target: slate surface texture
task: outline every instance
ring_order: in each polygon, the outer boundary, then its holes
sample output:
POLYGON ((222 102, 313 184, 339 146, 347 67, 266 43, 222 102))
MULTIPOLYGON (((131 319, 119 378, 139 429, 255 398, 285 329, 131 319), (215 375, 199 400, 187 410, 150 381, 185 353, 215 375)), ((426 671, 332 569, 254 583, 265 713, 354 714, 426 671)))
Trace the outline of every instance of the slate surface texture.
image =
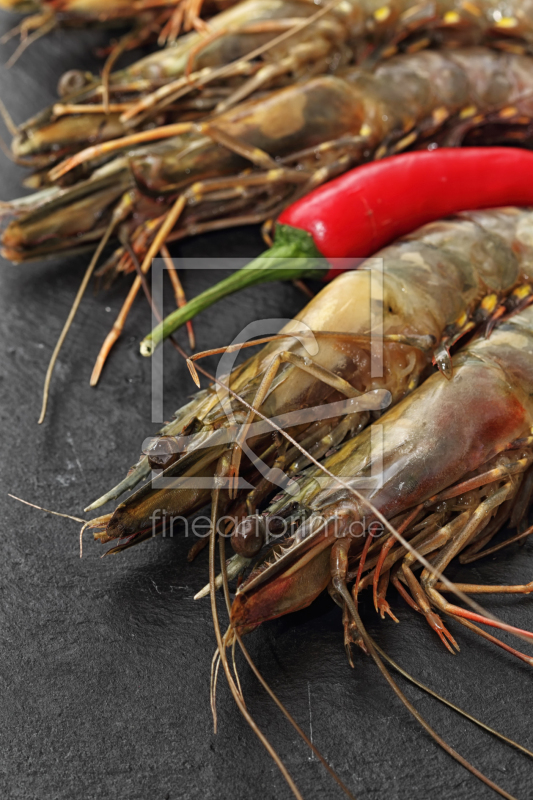
MULTIPOLYGON (((137 302, 97 390, 87 384, 94 359, 127 291, 126 283, 119 281, 107 292, 87 294, 59 359, 46 424, 37 427, 44 370, 87 264, 87 256, 19 266, 0 265, 1 558, 0 603, 1 634, 0 795, 13 800, 141 800, 289 798, 288 787, 236 709, 222 678, 218 695, 218 735, 214 735, 209 706, 209 681, 214 638, 208 603, 192 601, 207 576, 206 552, 190 566, 185 559, 190 543, 179 538, 152 541, 119 556, 101 560, 102 549, 87 536, 83 560, 78 557, 77 524, 38 512, 7 497, 7 491, 49 508, 78 515, 84 506, 121 477, 137 457, 142 440, 158 428, 151 421, 150 362, 138 354, 138 339, 149 329, 150 313, 144 301, 137 302)), ((434 745, 393 695, 369 659, 356 652, 353 671, 345 658, 339 610, 324 596, 309 609, 264 626, 249 637, 249 648, 274 689, 359 800, 480 800, 494 795, 434 745)), ((462 649, 458 656, 449 655, 421 619, 392 592, 391 597, 401 624, 378 620, 367 597, 362 604, 363 617, 383 648, 421 679, 485 721, 533 749, 531 669, 453 624, 462 649)), ((57 79, 68 68, 98 69, 92 48, 108 39, 105 32, 57 31, 32 46, 11 70, 0 69, 1 97, 18 123, 54 99, 57 79)), ((533 798, 533 763, 409 686, 406 693, 438 731, 476 765, 518 798, 533 798)), ((343 796, 277 711, 240 658, 240 677, 250 710, 279 751, 306 800, 343 796)), ((246 322, 259 318, 292 316, 303 304, 302 295, 291 285, 269 285, 226 300, 195 321, 199 348, 228 343, 246 322)), ((533 578, 533 542, 468 568, 452 569, 449 574, 465 581, 523 583, 533 578)), ((202 237, 181 245, 181 255, 253 257, 262 250, 258 230, 246 229, 202 237)), ((185 366, 170 347, 166 354, 165 414, 167 418, 194 389, 185 366)), ((527 597, 487 598, 489 607, 516 625, 531 628, 533 599, 527 597)), ((24 170, 1 156, 0 200, 20 196, 24 170)), ((215 279, 215 273, 184 274, 185 289, 191 297, 215 279)), ((7 31, 17 19, 2 13, 1 28, 7 31)), ((2 50, 2 62, 13 49, 9 45, 2 50)))

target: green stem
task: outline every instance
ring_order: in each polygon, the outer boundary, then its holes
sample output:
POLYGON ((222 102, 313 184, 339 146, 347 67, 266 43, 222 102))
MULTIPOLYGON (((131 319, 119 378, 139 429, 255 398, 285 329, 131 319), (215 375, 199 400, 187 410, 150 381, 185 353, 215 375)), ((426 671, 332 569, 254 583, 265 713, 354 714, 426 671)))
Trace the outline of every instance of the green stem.
POLYGON ((312 236, 304 231, 287 225, 277 225, 275 243, 272 247, 245 267, 234 272, 228 277, 191 300, 183 307, 175 310, 153 329, 141 342, 140 351, 143 356, 151 356, 158 345, 198 313, 208 308, 223 297, 247 287, 262 283, 280 280, 295 280, 303 278, 321 278, 328 272, 329 266, 314 244, 312 236))

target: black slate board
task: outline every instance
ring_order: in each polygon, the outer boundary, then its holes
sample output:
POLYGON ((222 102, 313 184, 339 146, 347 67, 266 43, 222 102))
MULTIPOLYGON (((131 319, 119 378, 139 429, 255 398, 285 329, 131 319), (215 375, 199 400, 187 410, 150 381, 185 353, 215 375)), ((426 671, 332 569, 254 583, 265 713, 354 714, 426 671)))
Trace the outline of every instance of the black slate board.
MULTIPOLYGON (((208 575, 205 553, 191 566, 185 559, 190 542, 178 539, 152 541, 117 557, 100 560, 102 550, 87 537, 83 560, 79 560, 76 524, 37 512, 6 497, 7 491, 54 509, 79 515, 84 505, 112 484, 136 459, 142 439, 157 429, 150 421, 150 364, 138 354, 138 337, 149 328, 150 313, 139 300, 96 391, 87 384, 95 355, 128 289, 119 281, 109 292, 86 296, 55 373, 49 415, 43 427, 36 426, 45 367, 89 259, 81 257, 22 266, 3 264, 0 273, 0 386, 2 433, 0 570, 1 796, 40 800, 62 799, 173 800, 180 798, 288 798, 290 791, 235 707, 222 678, 218 698, 219 733, 214 736, 209 706, 209 679, 214 640, 208 604, 191 599, 208 575)), ((344 655, 339 612, 325 596, 305 611, 264 626, 249 637, 249 647, 271 685, 360 800, 489 798, 492 794, 436 747, 397 701, 369 659, 356 652, 353 671, 344 655)), ((463 651, 450 657, 421 619, 391 593, 400 624, 378 621, 367 597, 361 607, 370 631, 393 657, 427 683, 490 724, 533 749, 531 668, 453 625, 463 651)), ((35 44, 10 71, 1 68, 1 96, 18 123, 54 99, 56 81, 66 68, 97 69, 91 48, 107 40, 104 32, 58 31, 35 44)), ((407 685, 406 693, 438 731, 489 776, 520 798, 533 797, 533 764, 407 685)), ((282 756, 306 799, 342 796, 259 687, 241 660, 239 673, 250 709, 282 756)), ((303 298, 293 286, 273 285, 228 299, 195 322, 200 348, 226 343, 253 318, 293 316, 303 298)), ((533 543, 470 568, 452 569, 451 574, 464 581, 522 583, 533 576, 533 543)), ((247 229, 198 238, 182 245, 182 255, 254 257, 263 247, 257 230, 247 229)), ((168 350, 164 409, 168 416, 194 389, 185 366, 168 350)), ((489 607, 517 626, 531 627, 531 597, 488 599, 489 607)), ((19 196, 24 171, 2 156, 1 200, 19 196)), ((215 278, 212 274, 184 275, 185 287, 191 297, 215 278)), ((9 30, 15 18, 1 14, 2 30, 9 30)))

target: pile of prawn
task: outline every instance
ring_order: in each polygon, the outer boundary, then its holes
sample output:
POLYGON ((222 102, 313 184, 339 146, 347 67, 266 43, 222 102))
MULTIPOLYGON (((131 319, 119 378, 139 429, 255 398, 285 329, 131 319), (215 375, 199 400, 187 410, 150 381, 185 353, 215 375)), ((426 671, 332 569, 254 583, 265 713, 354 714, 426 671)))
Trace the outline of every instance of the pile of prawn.
MULTIPOLYGON (((373 63, 402 51, 411 53, 431 46, 460 46, 486 44, 518 54, 530 53, 533 42, 533 8, 522 2, 500 3, 493 0, 460 6, 453 0, 443 0, 424 6, 405 0, 381 6, 376 0, 332 2, 317 4, 301 0, 244 0, 210 19, 208 34, 192 32, 173 45, 150 55, 114 74, 105 69, 102 79, 72 70, 60 80, 61 101, 19 126, 12 143, 13 156, 22 163, 41 170, 90 143, 114 139, 137 130, 219 114, 257 92, 276 88, 323 73, 335 73, 351 64, 373 63)), ((43 173, 31 179, 34 186, 47 179, 43 173)))
MULTIPOLYGON (((294 367, 327 386, 325 398, 340 416, 323 415, 328 425, 304 424, 317 416, 318 405, 307 418, 267 417, 268 409, 251 394, 246 402, 238 379, 253 372, 254 358, 217 383, 223 395, 207 390, 191 400, 123 483, 99 503, 134 485, 151 467, 167 467, 166 477, 214 477, 210 550, 210 586, 219 658, 238 706, 278 765, 297 799, 302 797, 283 764, 250 715, 239 684, 229 666, 225 649, 238 644, 258 679, 347 795, 353 796, 277 699, 258 671, 240 637, 264 622, 307 606, 326 588, 342 609, 345 645, 353 667, 353 644, 371 656, 394 691, 431 737, 464 767, 508 800, 514 798, 470 764, 432 729, 395 683, 384 662, 433 696, 532 758, 531 752, 470 716, 414 679, 385 654, 368 633, 356 607, 360 590, 372 585, 376 610, 396 619, 386 594, 390 582, 414 610, 422 615, 452 653, 458 642, 441 618, 444 614, 532 666, 533 659, 479 627, 481 623, 533 641, 532 634, 493 617, 470 599, 470 594, 527 594, 533 591, 533 582, 511 585, 452 584, 442 573, 457 555, 466 564, 530 536, 526 515, 533 490, 533 286, 533 210, 512 208, 463 213, 452 219, 428 225, 377 254, 384 260, 381 295, 372 291, 371 259, 358 272, 346 273, 323 291, 336 287, 346 296, 351 289, 357 299, 344 313, 363 317, 361 305, 379 304, 386 322, 376 335, 383 348, 382 373, 368 381, 371 343, 360 330, 351 334, 360 351, 348 383, 334 373, 284 350, 288 364, 273 391, 294 380, 294 367), (255 415, 266 423, 262 431, 256 429, 251 442, 264 444, 270 426, 280 435, 274 442, 277 472, 287 469, 285 489, 261 515, 248 513, 272 493, 276 467, 267 474, 271 490, 249 492, 239 514, 231 504, 237 493, 230 479, 236 449, 243 449, 255 415), (237 522, 232 541, 238 554, 225 563, 224 536, 220 536, 222 579, 229 609, 227 580, 243 570, 272 534, 277 543, 238 587, 226 635, 221 634, 215 595, 215 533, 221 515, 228 519, 228 510, 237 522), (236 446, 228 449, 221 412, 247 406, 248 419, 240 418, 242 437, 229 438, 236 446), (518 528, 516 536, 486 548, 505 524, 518 528), (476 329, 475 338, 450 360, 446 350, 476 329), (220 415, 202 428, 203 403, 220 415), (443 594, 452 591, 474 610, 447 601, 443 594), (427 374, 432 352, 440 368, 415 388, 427 374), (341 407, 334 399, 344 393, 358 404, 341 407), (192 463, 189 457, 203 448, 211 452, 192 463), (171 468, 186 461, 193 466, 189 473, 171 468), (404 351, 416 353, 416 358, 397 363, 404 351), (367 411, 379 412, 372 425, 364 429, 371 418, 367 411), (394 407, 381 417, 379 410, 390 402, 394 407), (289 535, 280 541, 280 521, 289 535), (415 574, 418 561, 424 567, 420 579, 415 574)), ((280 346, 285 348, 290 334, 305 342, 302 320, 312 321, 311 305, 260 355, 259 364, 268 360, 272 379, 278 377, 280 346)), ((194 510, 189 483, 163 491, 171 502, 166 506, 186 514, 194 510)), ((95 538, 105 541, 108 533, 124 523, 109 517, 94 522, 112 524, 95 538)), ((142 531, 109 552, 117 552, 144 539, 142 531)), ((345 346, 351 333, 334 335, 345 346)), ((254 389, 266 384, 257 374, 254 389)), ((366 329, 375 333, 371 316, 366 329)), ((300 396, 296 406, 306 407, 300 396)))
MULTIPOLYGON (((222 566, 227 579, 238 575, 267 541, 277 543, 239 586, 231 608, 231 626, 223 637, 219 632, 219 654, 241 712, 247 713, 223 651, 261 623, 307 606, 326 588, 342 608, 346 650, 355 644, 373 656, 402 701, 420 718, 390 676, 356 609, 359 591, 372 585, 376 610, 395 618, 386 593, 391 582, 451 650, 459 645, 441 617, 446 615, 533 666, 533 658, 486 632, 480 623, 533 639, 532 635, 494 618, 474 603, 474 611, 450 602, 443 595, 452 588, 468 601, 470 593, 530 593, 533 583, 514 586, 454 585, 442 573, 456 555, 466 564, 509 543, 486 548, 505 523, 519 530, 512 543, 531 534, 525 520, 533 489, 533 368, 532 247, 533 212, 519 208, 462 213, 453 219, 428 225, 380 252, 384 271, 378 277, 371 264, 335 279, 268 347, 219 382, 227 391, 204 390, 181 411, 122 483, 92 507, 111 499, 148 474, 150 467, 166 468, 162 476, 177 479, 176 488, 157 488, 157 478, 119 506, 114 513, 94 521, 97 541, 121 539, 112 554, 154 535, 154 510, 159 509, 159 531, 164 528, 161 516, 188 515, 212 499, 212 533, 221 515, 235 523, 232 541, 236 555, 222 566), (370 378, 370 333, 376 327, 369 310, 378 280, 383 282, 379 305, 384 309, 382 375, 370 378), (316 423, 318 403, 339 405, 337 398, 350 395, 339 376, 355 390, 356 412, 346 400, 341 415, 316 423), (318 311, 327 305, 340 327, 337 337, 321 342, 318 311), (286 488, 261 515, 256 510, 272 492, 280 469, 285 472, 286 488), (319 357, 303 359, 304 321, 316 336, 319 357), (448 362, 445 350, 475 329, 483 332, 448 362), (353 336, 351 363, 343 372, 332 358, 338 346, 346 356, 347 333, 353 336), (231 484, 237 473, 256 484, 251 493, 231 484), (247 441, 271 470, 260 477, 247 441), (215 476, 212 491, 192 483, 194 477, 215 476), (329 376, 316 370, 323 358, 335 366, 329 376), (442 369, 426 379, 433 353, 442 369), (249 435, 256 412, 266 422, 249 435), (349 328, 345 332, 340 315, 341 296, 349 328), (268 421, 273 419, 279 435, 273 441, 268 421), (288 411, 301 409, 293 428, 288 411), (286 336, 292 329, 301 340, 296 345, 286 336), (420 558, 424 567, 420 580, 415 573, 420 558), (300 415, 305 406, 312 406, 313 416, 300 415), (273 382, 261 393, 267 373, 273 382), (228 436, 232 424, 242 435, 228 436), (243 398, 251 412, 239 410, 243 398), (385 404, 395 406, 380 416, 385 404), (290 534, 280 541, 281 530, 290 534)), ((480 777, 461 756, 446 745, 448 752, 480 777)), ((491 787, 507 798, 511 796, 483 776, 491 787)), ((216 586, 212 559, 212 592, 216 586)))
MULTIPOLYGON (((232 611, 232 624, 242 632, 253 629, 261 622, 307 605, 329 584, 341 575, 343 581, 355 581, 353 600, 365 586, 373 586, 375 609, 393 616, 385 596, 390 579, 410 605, 421 613, 450 650, 457 644, 432 607, 461 621, 482 619, 444 601, 438 590, 447 590, 427 567, 419 583, 412 570, 416 558, 392 533, 380 541, 382 517, 391 520, 420 555, 440 553, 431 566, 441 572, 459 553, 464 564, 486 555, 485 548, 503 526, 517 527, 520 536, 531 533, 525 522, 533 491, 533 453, 531 389, 533 385, 533 309, 529 306, 499 323, 489 337, 478 337, 454 356, 452 378, 436 373, 365 431, 351 438, 325 460, 326 476, 314 464, 298 477, 298 488, 276 498, 262 517, 243 519, 235 535, 248 538, 253 529, 255 547, 259 546, 257 530, 264 531, 283 518, 291 532, 239 587, 232 611), (350 489, 360 486, 360 497, 352 497, 350 489)), ((463 592, 533 592, 533 582, 517 587, 461 587, 463 592)), ((347 645, 354 641, 352 619, 345 629, 347 645)), ((533 657, 517 654, 532 666, 533 657)))
MULTIPOLYGON (((138 134, 91 147, 56 166, 50 173, 57 185, 5 206, 4 212, 16 216, 3 233, 3 256, 15 262, 62 253, 75 253, 97 244, 111 223, 127 236, 140 261, 166 221, 175 214, 166 238, 170 241, 211 229, 259 222, 274 216, 294 198, 363 161, 396 153, 440 131, 450 144, 459 144, 470 129, 491 125, 489 138, 529 141, 533 106, 533 62, 527 57, 475 48, 397 56, 371 69, 351 68, 332 76, 317 77, 240 104, 218 116, 213 122, 181 123, 146 132, 146 138, 163 138, 160 142, 135 147, 145 134, 138 134), (79 177, 73 186, 60 187, 67 177, 79 177)), ((131 256, 119 249, 109 262, 108 270, 132 269, 131 256)))
MULTIPOLYGON (((241 713, 247 716, 243 697, 228 664, 225 648, 238 643, 257 676, 264 683, 240 638, 263 622, 305 607, 326 588, 342 610, 345 644, 353 667, 351 648, 354 644, 370 655, 394 692, 423 727, 449 754, 501 796, 511 798, 510 794, 481 773, 441 739, 404 695, 385 665, 385 660, 398 669, 369 636, 358 610, 359 591, 372 585, 376 610, 395 618, 386 596, 391 581, 405 601, 424 618, 450 651, 460 647, 440 616, 444 615, 532 666, 533 659, 485 630, 480 624, 505 631, 531 643, 533 633, 518 629, 488 613, 470 599, 471 594, 528 594, 533 592, 533 582, 514 585, 453 584, 442 573, 456 556, 466 564, 530 536, 533 530, 526 521, 533 490, 533 310, 530 306, 497 322, 490 336, 477 338, 454 356, 452 378, 436 373, 368 429, 352 438, 321 464, 317 461, 298 479, 298 491, 276 498, 261 520, 249 519, 240 524, 246 537, 253 529, 273 532, 277 543, 239 586, 231 608, 231 625, 222 637, 214 601, 214 572, 211 568, 211 590, 220 659, 241 713), (505 524, 518 529, 517 534, 491 547, 486 547, 505 524), (446 600, 444 595, 453 590, 471 609, 446 600), (279 541, 280 520, 291 534, 279 541), (422 565, 420 578, 414 571, 422 565)), ((285 769, 284 774, 295 796, 300 796, 285 769)), ((215 526, 219 510, 215 509, 211 523, 215 526)), ((223 565, 224 550, 221 536, 221 556, 223 565)))
MULTIPOLYGON (((75 302, 75 309, 108 241, 119 239, 121 244, 95 274, 109 281, 123 272, 148 273, 155 255, 168 256, 165 243, 207 231, 271 221, 290 203, 353 166, 438 140, 442 145, 468 144, 475 135, 483 143, 530 144, 533 118, 533 61, 523 53, 530 38, 528 18, 519 8, 508 25, 511 37, 497 43, 501 49, 465 48, 418 51, 447 29, 463 31, 467 39, 492 41, 499 17, 491 4, 463 25, 464 17, 444 4, 437 14, 418 14, 410 3, 384 13, 372 6, 344 3, 323 6, 314 16, 305 2, 302 26, 290 24, 275 41, 269 21, 267 41, 252 53, 269 53, 273 61, 265 64, 249 54, 211 73, 209 64, 197 72, 194 80, 185 73, 191 52, 208 53, 209 48, 190 49, 185 41, 174 48, 182 54, 174 63, 171 50, 166 69, 178 69, 177 83, 166 83, 135 106, 148 127, 124 136, 125 119, 133 110, 91 104, 94 115, 68 114, 55 122, 65 121, 64 140, 46 132, 49 116, 33 123, 14 140, 33 164, 47 165, 36 180, 44 189, 3 206, 3 215, 13 218, 2 235, 3 257, 16 262, 97 248, 75 302), (150 117, 194 90, 218 92, 210 77, 226 78, 234 66, 240 78, 228 98, 219 97, 213 114, 196 119, 150 117), (348 42, 346 25, 351 13, 355 14, 353 42, 369 41, 377 54, 388 55, 405 45, 407 53, 357 67, 351 46, 348 59, 333 57, 333 50, 348 42), (87 137, 86 125, 96 124, 95 144, 47 167, 87 137), (433 32, 408 45, 412 33, 433 32), (264 92, 279 80, 291 85, 264 92), (276 41, 288 51, 288 62, 277 49, 276 41), (321 41, 324 45, 323 60, 315 52, 321 41)), ((91 384, 95 386, 143 282, 137 274, 110 333, 104 341, 92 372, 91 384)), ((41 421, 44 416, 57 347, 47 372, 41 421)), ((227 31, 225 24, 212 40, 213 47, 225 41, 227 31)), ((240 20, 242 5, 225 12, 240 20)), ((60 347, 72 318, 71 313, 59 342, 60 347)), ((150 70, 153 56, 140 69, 150 70)))
MULTIPOLYGON (((533 659, 478 626, 486 625, 532 640, 533 635, 493 617, 470 600, 469 594, 532 592, 533 582, 515 586, 452 584, 443 573, 456 556, 465 564, 530 535, 526 520, 533 486, 533 211, 516 208, 466 213, 427 226, 376 254, 378 260, 337 278, 279 333, 264 331, 259 352, 197 394, 148 446, 125 480, 91 505, 93 510, 133 488, 155 469, 160 472, 113 511, 88 523, 99 542, 118 542, 108 553, 116 553, 165 531, 166 516, 188 516, 211 500, 210 587, 219 657, 239 708, 272 753, 249 714, 225 653, 238 643, 248 659, 241 637, 266 621, 307 606, 326 588, 342 610, 345 647, 353 665, 353 644, 371 656, 400 699, 448 753, 505 798, 511 796, 472 767, 432 731, 394 683, 357 610, 360 590, 372 586, 376 612, 395 618, 387 593, 391 583, 451 651, 459 647, 444 615, 533 666, 533 659), (223 535, 219 537, 223 585, 231 624, 223 637, 215 601, 215 532, 223 515, 232 519, 234 556, 226 564, 223 535), (277 542, 239 586, 231 606, 227 580, 240 574, 273 537, 277 542), (492 547, 491 541, 506 524, 518 529, 516 536, 492 547), (473 333, 479 331, 452 359, 449 352, 473 333), (455 592, 469 608, 447 601, 447 591, 455 592), (276 487, 283 490, 261 513, 276 487), (376 340, 382 349, 376 369, 376 340)), ((532 39, 527 7, 496 3, 434 3, 431 12, 411 4, 335 3, 287 47, 257 62, 240 56, 314 14, 311 4, 273 5, 256 1, 226 12, 226 21, 201 40, 197 34, 102 83, 96 81, 21 128, 13 149, 37 168, 56 166, 35 180, 45 190, 9 206, 16 217, 3 233, 4 254, 16 262, 103 245, 116 234, 124 244, 104 267, 107 275, 130 270, 136 258, 144 272, 165 241, 215 228, 270 219, 290 201, 355 164, 401 151, 438 134, 439 142, 458 145, 476 136, 488 141, 530 142, 533 113, 533 62, 527 57, 532 39), (417 52, 431 43, 463 44, 491 40, 501 52, 479 48, 417 52), (215 77, 218 67, 234 63, 248 66, 225 73, 237 79, 228 88, 215 77), (79 153, 89 118, 97 131, 93 148, 79 153), (353 66, 370 54, 390 57, 389 62, 353 66), (258 21, 227 23, 259 6, 258 21), (152 80, 161 63, 167 71, 154 93, 152 80)), ((295 797, 299 792, 280 763, 295 797)), ((203 371, 188 361, 194 378, 203 371)), ((166 15, 175 33, 177 17, 166 15)))
MULTIPOLYGON (((512 208, 462 213, 454 218, 428 225, 377 253, 357 270, 344 273, 331 282, 290 322, 258 353, 224 376, 230 390, 267 417, 285 421, 313 456, 319 458, 349 434, 363 429, 379 409, 398 402, 425 378, 434 359, 444 373, 450 371, 448 348, 479 324, 487 324, 528 300, 533 278, 533 246, 528 238, 533 226, 533 211, 512 208), (383 345, 381 356, 372 369, 373 335, 383 345), (318 408, 325 414, 317 422, 318 408), (339 417, 341 407, 349 412, 339 417)), ((150 476, 151 469, 164 470, 163 476, 184 484, 195 475, 214 476, 220 457, 228 458, 233 476, 258 474, 251 447, 268 467, 260 484, 244 502, 239 492, 230 512, 238 519, 253 510, 272 491, 272 477, 282 468, 291 477, 303 468, 302 457, 289 448, 286 452, 274 442, 268 427, 253 421, 253 414, 216 384, 198 393, 155 438, 145 443, 145 453, 123 481, 88 507, 91 511, 116 498, 150 476)), ((121 540, 111 552, 116 552, 153 535, 152 515, 155 508, 172 515, 189 515, 209 501, 209 489, 190 490, 158 488, 158 480, 149 482, 120 505, 113 514, 98 520, 106 528, 95 535, 101 541, 121 540)), ((241 557, 249 555, 241 546, 241 557)))

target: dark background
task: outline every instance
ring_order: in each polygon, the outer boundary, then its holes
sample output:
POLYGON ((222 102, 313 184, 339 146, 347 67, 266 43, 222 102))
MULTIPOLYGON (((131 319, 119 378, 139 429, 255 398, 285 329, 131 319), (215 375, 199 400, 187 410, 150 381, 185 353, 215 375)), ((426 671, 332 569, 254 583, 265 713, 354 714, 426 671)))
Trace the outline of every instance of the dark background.
MULTIPOLYGON (((195 602, 192 597, 208 578, 205 551, 191 566, 185 561, 190 540, 156 540, 102 561, 102 550, 87 534, 83 560, 79 559, 76 523, 43 514, 7 498, 7 491, 52 509, 80 516, 85 505, 117 481, 137 458, 142 439, 157 429, 150 421, 150 362, 138 354, 138 340, 150 328, 150 311, 140 298, 96 390, 89 387, 89 377, 98 349, 124 299, 128 286, 119 280, 107 293, 87 294, 56 367, 48 416, 43 427, 36 426, 47 363, 88 261, 87 256, 19 266, 3 263, 0 273, 1 548, 0 613, 1 750, 0 793, 7 798, 101 798, 167 800, 179 798, 288 798, 291 792, 240 715, 222 678, 218 696, 219 733, 214 736, 209 706, 210 664, 215 645, 208 601, 195 602)), ((350 669, 344 652, 339 610, 324 596, 309 609, 264 626, 249 637, 248 645, 271 685, 358 798, 484 798, 494 795, 435 746, 393 695, 368 657, 355 653, 355 669, 350 669)), ((361 607, 369 630, 386 650, 421 679, 491 725, 533 749, 530 668, 450 622, 463 650, 450 656, 422 620, 391 591, 391 600, 401 625, 378 619, 367 596, 361 607)), ((98 69, 91 49, 108 38, 105 32, 59 31, 36 43, 10 71, 1 68, 1 96, 18 123, 54 99, 56 82, 66 68, 98 69)), ((487 774, 519 798, 533 797, 533 763, 407 685, 406 693, 444 737, 487 774)), ((265 695, 240 659, 240 677, 250 710, 281 755, 306 799, 343 796, 265 695)), ((195 321, 199 348, 228 343, 244 324, 256 318, 291 316, 302 306, 303 296, 290 285, 269 285, 226 300, 195 321)), ((465 581, 523 583, 533 578, 533 543, 467 568, 451 569, 450 575, 465 581)), ((173 252, 191 256, 254 256, 262 250, 257 230, 243 229, 195 239, 173 252)), ((170 347, 166 355, 165 414, 180 406, 194 387, 186 368, 170 347)), ((531 597, 485 598, 489 608, 517 626, 531 627, 531 597)), ((0 200, 20 196, 24 171, 1 156, 0 200)), ((219 276, 208 272, 182 275, 190 297, 219 276)), ((17 19, 2 13, 0 22, 7 31, 17 19)), ((13 51, 11 45, 2 49, 2 62, 13 51)))

